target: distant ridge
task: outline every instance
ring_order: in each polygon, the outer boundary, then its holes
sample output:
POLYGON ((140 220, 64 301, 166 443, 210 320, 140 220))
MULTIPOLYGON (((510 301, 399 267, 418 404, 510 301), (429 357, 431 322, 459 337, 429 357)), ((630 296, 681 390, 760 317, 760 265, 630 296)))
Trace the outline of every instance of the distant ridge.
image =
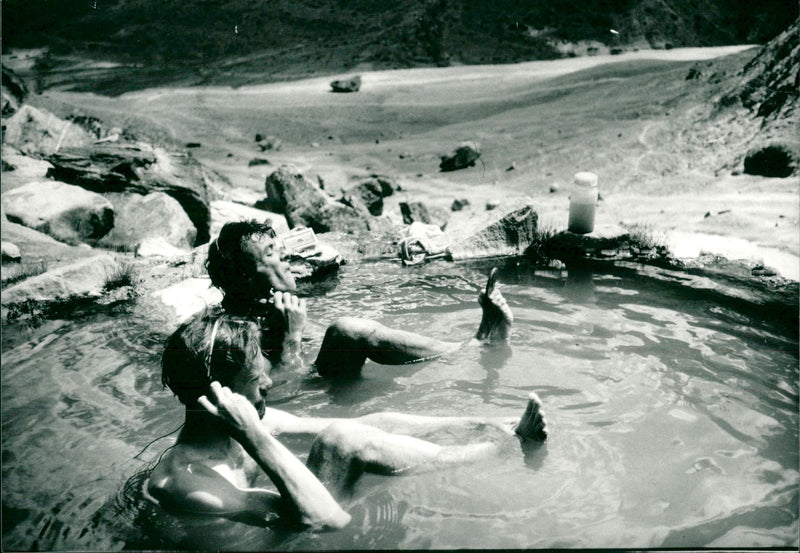
POLYGON ((53 54, 75 54, 158 67, 208 67, 264 71, 265 67, 278 78, 323 72, 334 73, 358 67, 383 68, 513 62, 560 57, 569 53, 558 45, 588 41, 611 48, 704 46, 768 42, 798 18, 797 0, 763 0, 754 3, 737 0, 417 0, 105 0, 5 0, 2 13, 3 48, 48 46, 53 54))

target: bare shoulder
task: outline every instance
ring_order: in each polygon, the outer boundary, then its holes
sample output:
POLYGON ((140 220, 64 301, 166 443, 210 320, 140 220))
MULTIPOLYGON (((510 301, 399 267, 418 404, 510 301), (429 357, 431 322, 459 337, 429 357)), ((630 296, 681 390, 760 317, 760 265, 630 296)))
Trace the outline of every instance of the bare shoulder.
POLYGON ((178 447, 167 452, 152 471, 147 486, 147 492, 165 509, 203 514, 216 515, 247 514, 265 518, 278 507, 280 495, 270 490, 237 486, 221 473, 205 464, 187 458, 178 447))

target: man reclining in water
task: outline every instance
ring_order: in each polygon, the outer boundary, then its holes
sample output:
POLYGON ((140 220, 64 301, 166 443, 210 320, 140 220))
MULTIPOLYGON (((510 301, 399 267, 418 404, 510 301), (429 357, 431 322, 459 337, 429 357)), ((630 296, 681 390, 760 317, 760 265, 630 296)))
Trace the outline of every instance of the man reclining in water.
MULTIPOLYGON (((271 225, 250 221, 229 223, 223 226, 218 237, 210 244, 206 266, 212 282, 224 295, 222 306, 225 313, 244 317, 258 322, 262 329, 262 349, 272 363, 302 369, 301 343, 306 317, 306 302, 295 295, 296 283, 287 263, 283 262, 271 225)), ((410 332, 390 328, 369 319, 342 316, 327 329, 315 362, 316 370, 323 376, 357 376, 367 358, 381 364, 397 365, 431 359, 460 348, 460 343, 442 341, 410 332)), ((474 339, 486 342, 507 342, 513 316, 504 298, 495 288, 496 268, 489 277, 485 291, 478 298, 484 314, 474 339)))
POLYGON ((477 460, 496 453, 499 446, 492 441, 456 446, 442 446, 410 436, 417 433, 441 429, 493 427, 522 440, 543 440, 548 436, 539 398, 531 393, 521 419, 466 417, 433 417, 381 412, 353 419, 301 418, 266 406, 265 400, 270 384, 270 364, 260 350, 260 326, 248 319, 224 314, 219 318, 208 312, 184 324, 182 333, 172 335, 162 358, 162 380, 186 407, 185 422, 175 445, 164 453, 150 475, 146 491, 165 509, 263 521, 278 515, 315 527, 341 528, 351 519, 324 484, 329 484, 337 493, 350 487, 363 471, 388 475, 436 469, 477 460), (306 466, 276 438, 275 434, 315 434, 306 466), (262 470, 275 485, 279 493, 252 486, 262 470), (187 344, 200 344, 198 348, 187 347, 180 336, 193 337, 187 344))

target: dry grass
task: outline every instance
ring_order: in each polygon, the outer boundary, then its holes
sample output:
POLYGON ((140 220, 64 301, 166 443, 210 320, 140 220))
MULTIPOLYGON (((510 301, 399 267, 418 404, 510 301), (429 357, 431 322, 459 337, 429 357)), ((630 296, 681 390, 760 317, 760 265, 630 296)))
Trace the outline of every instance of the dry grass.
POLYGON ((628 228, 630 235, 630 241, 637 246, 644 249, 654 249, 666 247, 666 237, 664 233, 653 229, 651 225, 644 223, 636 223, 628 228))
POLYGON ((17 264, 4 264, 2 268, 2 286, 6 287, 24 280, 31 277, 41 274, 47 271, 47 264, 43 261, 35 261, 33 262, 24 262, 17 264))
POLYGON ((122 262, 112 271, 107 275, 103 290, 108 292, 125 287, 133 287, 137 285, 140 280, 137 269, 132 262, 122 262))

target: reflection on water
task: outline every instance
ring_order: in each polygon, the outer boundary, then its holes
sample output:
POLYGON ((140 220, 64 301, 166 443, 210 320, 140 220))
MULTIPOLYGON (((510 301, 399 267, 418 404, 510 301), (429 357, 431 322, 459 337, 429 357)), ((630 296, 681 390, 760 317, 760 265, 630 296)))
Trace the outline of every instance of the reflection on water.
MULTIPOLYGON (((168 515, 142 497, 140 488, 148 470, 171 443, 182 418, 181 406, 160 384, 159 361, 162 342, 174 324, 141 304, 114 307, 69 321, 49 321, 36 328, 3 328, 2 405, 3 547, 16 550, 223 549, 230 550, 295 549, 605 547, 797 547, 798 525, 798 327, 796 307, 751 301, 747 292, 726 294, 717 284, 683 274, 628 268, 593 274, 582 267, 537 272, 513 261, 500 268, 500 286, 515 315, 511 348, 468 348, 439 361, 396 367, 366 366, 361 379, 340 383, 278 375, 270 404, 302 415, 351 417, 384 409, 438 415, 518 416, 531 389, 542 397, 551 432, 546 446, 522 448, 514 439, 502 443, 502 456, 450 471, 399 477, 364 476, 345 505, 354 521, 341 532, 313 533, 279 525, 262 527, 221 519, 168 515)), ((367 316, 389 325, 446 339, 467 339, 476 329, 480 311, 475 300, 490 266, 432 264, 399 270, 394 264, 347 266, 311 298, 307 358, 312 360, 328 322, 343 314, 367 316)), ((304 460, 310 445, 309 438, 291 438, 285 443, 304 460)), ((459 443, 482 436, 426 435, 443 443, 459 443)))

